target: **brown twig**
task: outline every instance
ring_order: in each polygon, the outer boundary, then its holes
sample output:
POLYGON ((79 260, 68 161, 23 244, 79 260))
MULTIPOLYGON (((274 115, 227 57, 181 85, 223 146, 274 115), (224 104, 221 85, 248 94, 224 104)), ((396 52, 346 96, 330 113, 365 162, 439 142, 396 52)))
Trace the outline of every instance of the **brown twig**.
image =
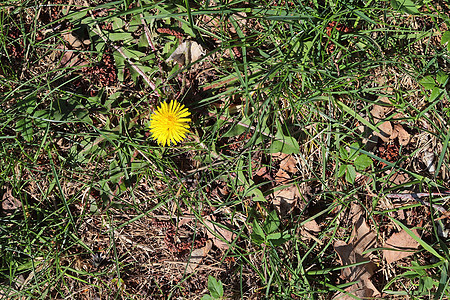
POLYGON ((430 203, 421 199, 422 197, 439 196, 450 196, 450 191, 445 191, 447 192, 433 193, 397 193, 389 194, 385 195, 385 197, 390 198, 397 198, 401 199, 418 201, 419 202, 423 205, 427 206, 431 206, 436 210, 444 214, 448 214, 447 210, 442 206, 441 205, 433 204, 430 203))
POLYGON ((156 49, 152 42, 150 32, 148 27, 144 19, 143 14, 140 14, 141 22, 143 26, 145 35, 148 42, 153 51, 156 51, 156 49))

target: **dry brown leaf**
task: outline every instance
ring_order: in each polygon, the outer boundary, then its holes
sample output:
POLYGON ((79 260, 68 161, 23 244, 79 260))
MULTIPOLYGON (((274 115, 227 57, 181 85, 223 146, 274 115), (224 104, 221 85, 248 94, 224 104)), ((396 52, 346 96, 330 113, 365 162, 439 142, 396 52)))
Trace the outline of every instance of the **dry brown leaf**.
POLYGON ((287 184, 290 180, 291 179, 290 175, 283 170, 281 169, 279 169, 275 175, 275 177, 274 179, 276 184, 279 185, 287 184))
POLYGON ((352 204, 352 208, 356 207, 351 211, 359 211, 353 215, 351 220, 354 225, 351 242, 354 247, 356 252, 360 255, 366 250, 373 246, 376 240, 376 236, 374 232, 370 228, 367 224, 364 217, 364 213, 361 207, 357 204, 352 204))
MULTIPOLYGON (((392 108, 387 106, 384 106, 376 104, 372 107, 371 114, 371 115, 375 118, 377 122, 384 119, 389 112, 392 108)), ((382 104, 383 103, 389 105, 391 105, 391 102, 388 97, 384 96, 378 98, 378 103, 382 104)))
MULTIPOLYGON (((372 262, 358 254, 352 244, 347 244, 343 241, 337 240, 334 245, 334 248, 340 258, 342 265, 347 265, 365 261, 368 263, 343 269, 342 273, 342 277, 346 279, 349 282, 356 281, 358 282, 353 285, 344 290, 360 298, 369 297, 376 297, 381 295, 370 279, 373 274, 376 267, 372 262)), ((340 292, 333 299, 354 299, 354 298, 345 294, 340 292)))
POLYGON ((407 146, 411 138, 410 134, 403 128, 403 126, 397 124, 397 125, 394 126, 393 132, 391 138, 392 139, 398 138, 400 145, 407 146))
POLYGON ((205 226, 207 226, 207 234, 208 238, 212 240, 215 246, 220 249, 226 250, 229 248, 229 244, 231 244, 234 240, 236 238, 236 234, 235 234, 231 231, 221 227, 209 221, 208 219, 215 221, 215 217, 214 216, 210 216, 205 219, 205 226), (226 242, 219 238, 215 236, 217 235, 224 239, 226 242), (216 235, 213 233, 215 231, 216 235))
POLYGON ((378 126, 378 130, 379 128, 380 132, 374 132, 374 135, 378 136, 380 138, 385 142, 388 142, 392 134, 393 130, 391 123, 392 122, 387 121, 378 126))
POLYGON ((378 105, 374 105, 371 111, 371 114, 375 119, 377 121, 384 119, 385 117, 386 110, 385 107, 378 105))
POLYGON ((296 168, 297 163, 297 160, 291 155, 289 155, 284 153, 278 152, 278 153, 271 154, 273 155, 271 156, 280 161, 280 169, 281 169, 288 172, 293 173, 297 172, 297 166, 296 168))
MULTIPOLYGON (((405 231, 403 229, 401 232, 395 233, 387 240, 383 246, 385 248, 392 248, 400 251, 388 250, 383 250, 383 255, 387 263, 391 263, 414 254, 414 250, 418 249, 419 243, 405 231)), ((419 237, 417 230, 413 229, 414 234, 419 237)))
POLYGON ((294 207, 297 201, 297 200, 300 196, 297 186, 293 185, 290 186, 282 189, 275 192, 274 193, 274 197, 273 204, 277 209, 280 214, 280 215, 284 216, 288 214, 294 207))
POLYGON ((71 32, 66 32, 62 34, 62 38, 74 49, 80 50, 82 49, 84 45, 86 45, 90 44, 90 40, 88 39, 84 41, 82 41, 76 36, 71 32))
MULTIPOLYGON (((409 182, 409 175, 403 172, 399 171, 397 172, 396 172, 391 176, 389 177, 389 181, 395 184, 396 185, 400 185, 409 182)), ((390 174, 390 171, 386 171, 387 174, 390 174)))
POLYGON ((2 210, 8 214, 9 214, 18 209, 22 207, 22 202, 15 198, 12 194, 11 188, 7 187, 6 190, 3 195, 2 200, 2 210))
POLYGON ((310 220, 303 225, 304 229, 312 233, 318 234, 321 230, 320 226, 319 226, 315 220, 310 220))
MULTIPOLYGON (((376 240, 376 235, 370 229, 365 220, 363 209, 358 204, 352 203, 350 214, 350 219, 354 225, 352 236, 349 244, 339 240, 334 243, 334 248, 341 260, 341 265, 347 265, 365 261, 367 261, 367 264, 360 265, 343 269, 341 276, 349 282, 357 281, 357 283, 347 288, 346 291, 358 297, 375 297, 380 295, 380 293, 375 287, 369 278, 373 275, 376 266, 362 253, 366 250, 372 247, 376 240)), ((337 299, 354 299, 342 293, 338 293, 335 297, 337 299)))
POLYGON ((422 161, 425 165, 428 171, 428 172, 433 173, 435 172, 435 168, 434 164, 435 156, 433 151, 431 150, 433 149, 430 149, 423 152, 422 161))
POLYGON ((181 43, 169 57, 166 62, 174 61, 182 65, 188 64, 196 61, 206 54, 205 52, 200 44, 196 43, 198 42, 188 40, 181 43))
POLYGON ((254 173, 254 178, 258 178, 262 181, 267 180, 267 181, 271 181, 272 179, 270 172, 270 169, 264 166, 265 167, 262 167, 254 173))
POLYGON ((206 257, 212 247, 212 243, 211 240, 208 240, 205 246, 201 248, 193 250, 190 255, 189 262, 187 267, 186 272, 191 273, 195 271, 195 270, 199 265, 202 261, 204 257, 206 257))

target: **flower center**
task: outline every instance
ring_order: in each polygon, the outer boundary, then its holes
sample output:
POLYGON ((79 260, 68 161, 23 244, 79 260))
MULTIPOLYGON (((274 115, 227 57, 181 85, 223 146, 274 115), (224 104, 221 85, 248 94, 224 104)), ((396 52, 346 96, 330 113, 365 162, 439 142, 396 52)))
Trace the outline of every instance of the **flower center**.
POLYGON ((174 114, 168 114, 167 117, 166 121, 167 123, 167 130, 169 130, 173 128, 176 122, 176 118, 174 114))

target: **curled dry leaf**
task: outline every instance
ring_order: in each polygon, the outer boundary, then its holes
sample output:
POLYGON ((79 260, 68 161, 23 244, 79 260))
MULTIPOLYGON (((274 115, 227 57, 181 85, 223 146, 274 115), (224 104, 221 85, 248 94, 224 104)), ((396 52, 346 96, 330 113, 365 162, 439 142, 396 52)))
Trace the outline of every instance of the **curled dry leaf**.
MULTIPOLYGON (((380 293, 369 278, 374 274, 375 265, 366 258, 358 254, 352 244, 347 244, 343 241, 335 241, 334 248, 340 258, 342 266, 367 261, 367 264, 359 265, 343 269, 341 276, 349 282, 357 281, 356 283, 345 289, 345 291, 359 298, 375 297, 380 296, 380 293)), ((332 299, 353 299, 355 298, 340 292, 332 299)))
POLYGON ((22 203, 12 195, 11 189, 8 187, 7 186, 6 190, 3 195, 2 200, 2 209, 5 213, 10 214, 14 211, 21 208, 22 207, 22 203))
POLYGON ((374 135, 378 136, 380 138, 385 142, 388 142, 392 134, 393 130, 391 123, 392 122, 386 121, 379 125, 378 128, 381 131, 379 132, 374 132, 374 135))
POLYGON ((255 178, 259 178, 260 181, 271 181, 272 179, 269 168, 265 167, 262 167, 258 170, 255 173, 253 178, 255 181, 255 178))
POLYGON ((435 157, 434 153, 432 151, 426 150, 423 154, 422 160, 426 167, 429 173, 434 173, 435 171, 434 161, 435 157))
POLYGON ((212 244, 211 240, 208 240, 205 246, 201 248, 193 250, 189 258, 189 262, 186 270, 189 274, 190 273, 194 272, 196 268, 197 268, 202 261, 204 257, 206 257, 210 250, 211 250, 212 244))
POLYGON ((273 155, 271 156, 280 161, 280 169, 281 169, 287 172, 293 173, 297 172, 297 160, 291 155, 289 155, 284 153, 279 152, 272 154, 273 155))
POLYGON ((286 216, 295 206, 300 195, 297 186, 293 185, 274 192, 274 196, 273 205, 274 205, 281 216, 286 216))
POLYGON ((82 49, 84 45, 89 45, 91 40, 87 39, 83 41, 71 32, 66 32, 62 34, 62 38, 72 47, 72 49, 80 50, 82 49))
MULTIPOLYGON (((401 232, 395 233, 384 243, 383 248, 392 248, 396 250, 383 250, 383 255, 387 263, 391 263, 414 254, 414 250, 418 248, 419 244, 414 238, 409 235, 406 231, 402 230, 401 232)), ((413 228, 412 232, 417 236, 419 236, 417 230, 413 228)))
POLYGON ((231 231, 225 228, 219 226, 208 220, 216 221, 214 216, 209 216, 204 220, 205 224, 207 227, 207 234, 208 238, 212 240, 212 241, 216 247, 223 250, 228 250, 229 246, 233 241, 236 237, 236 234, 235 234, 231 231), (216 237, 218 236, 222 237, 220 238, 216 237))
POLYGON ((279 185, 287 184, 291 179, 290 175, 288 173, 281 169, 279 169, 275 175, 275 177, 274 179, 276 184, 279 185))
POLYGON ((376 104, 372 107, 371 114, 374 118, 375 118, 376 122, 383 120, 386 116, 392 109, 393 108, 386 105, 391 105, 391 102, 388 97, 384 96, 378 98, 378 103, 382 104, 386 104, 384 105, 380 105, 376 104))
POLYGON ((303 225, 304 229, 312 233, 317 234, 322 230, 315 220, 310 220, 303 225))
MULTIPOLYGON (((400 185, 409 182, 409 175, 401 171, 398 171, 393 174, 393 175, 389 177, 389 181, 395 184, 396 185, 400 185)), ((389 175, 392 172, 389 170, 385 172, 389 175)))
MULTIPOLYGON (((347 292, 361 298, 366 297, 376 297, 380 295, 380 293, 373 284, 370 278, 373 274, 376 267, 363 252, 372 247, 376 241, 376 236, 367 224, 364 217, 364 212, 359 205, 352 203, 350 214, 350 219, 354 226, 352 237, 349 244, 339 240, 334 243, 334 248, 340 259, 343 266, 360 262, 368 261, 366 264, 356 266, 343 269, 341 276, 347 281, 350 282, 356 281, 356 283, 345 290, 347 292)), ((338 293, 333 299, 355 299, 343 293, 342 293, 338 293)))
POLYGON ((403 146, 409 145, 408 144, 411 138, 410 134, 403 128, 403 126, 397 124, 394 127, 391 138, 392 139, 398 138, 399 144, 403 146))
POLYGON ((322 240, 321 240, 316 237, 320 232, 321 231, 320 227, 315 220, 310 220, 301 227, 299 233, 303 240, 307 239, 311 239, 315 240, 318 244, 323 245, 323 244, 322 240))
POLYGON ((187 40, 180 44, 176 49, 169 57, 166 62, 174 61, 182 65, 189 64, 196 61, 206 54, 201 45, 194 41, 187 40))

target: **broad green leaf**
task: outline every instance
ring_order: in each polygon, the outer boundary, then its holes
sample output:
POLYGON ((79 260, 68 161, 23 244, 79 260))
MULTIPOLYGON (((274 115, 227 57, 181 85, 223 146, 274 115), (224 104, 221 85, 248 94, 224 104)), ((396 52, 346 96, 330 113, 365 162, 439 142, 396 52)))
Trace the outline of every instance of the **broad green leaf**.
POLYGON ((24 119, 21 119, 16 122, 16 130, 21 133, 22 137, 28 142, 31 142, 33 138, 33 131, 32 124, 31 120, 27 118, 22 118, 24 119))
POLYGON ((253 195, 253 201, 262 202, 266 202, 264 195, 259 188, 257 188, 252 180, 249 180, 248 186, 245 191, 245 194, 251 193, 249 194, 253 195))
POLYGON ((348 160, 348 153, 344 146, 341 146, 339 150, 340 156, 340 158, 346 161, 348 160))
POLYGON ((33 113, 34 123, 36 127, 42 128, 46 128, 48 123, 52 118, 48 110, 38 110, 33 113))
POLYGON ((449 76, 448 74, 442 71, 438 71, 437 75, 436 76, 436 80, 441 86, 445 86, 447 84, 449 76))
POLYGON ((124 26, 124 22, 121 18, 117 17, 116 17, 112 19, 112 26, 113 30, 115 30, 122 29, 124 26))
POLYGON ((347 165, 345 164, 344 164, 340 166, 338 173, 338 177, 340 177, 344 175, 347 169, 347 165))
POLYGON ((276 233, 272 233, 268 235, 267 234, 267 238, 268 242, 270 240, 277 240, 281 238, 282 236, 280 232, 274 232, 276 233))
POLYGON ((129 41, 133 40, 133 37, 131 33, 125 32, 113 32, 111 33, 105 33, 105 36, 111 41, 129 41))
POLYGON ((347 181, 348 182, 353 184, 355 180, 356 176, 356 172, 355 168, 351 165, 347 165, 345 177, 347 181))
POLYGON ((224 293, 223 289, 223 285, 221 281, 220 280, 216 280, 214 277, 210 276, 208 278, 208 290, 209 290, 212 297, 216 299, 223 297, 224 293))
MULTIPOLYGON (((140 48, 144 48, 149 46, 148 41, 145 35, 143 33, 139 38, 137 45, 140 48)), ((148 55, 153 57, 154 55, 154 53, 151 53, 153 54, 148 55)))
POLYGON ((123 47, 122 49, 125 55, 126 56, 131 59, 136 59, 134 60, 139 61, 140 58, 145 56, 145 53, 144 53, 140 51, 127 49, 128 48, 123 47))
POLYGON ((426 275, 423 279, 423 287, 428 291, 432 289, 434 285, 434 281, 431 277, 427 276, 426 275))
POLYGON ((430 75, 429 75, 427 76, 426 76, 419 81, 419 83, 423 85, 425 89, 430 89, 430 90, 434 88, 435 86, 435 82, 434 78, 430 75))
POLYGON ((392 5, 394 9, 399 10, 403 10, 401 11, 414 15, 420 14, 414 2, 410 0, 391 0, 391 5, 392 5))
POLYGON ((278 233, 273 233, 267 236, 267 240, 273 247, 279 246, 283 244, 290 239, 291 239, 291 235, 277 232, 278 233))
POLYGON ((255 219, 253 222, 253 229, 251 235, 253 242, 260 244, 264 242, 265 240, 265 234, 258 222, 255 219))
POLYGON ((364 154, 361 155, 360 155, 355 159, 354 163, 356 170, 361 171, 372 165, 372 159, 368 156, 364 154))
POLYGON ((124 175, 124 174, 119 165, 117 161, 118 160, 114 160, 110 163, 109 170, 109 179, 111 183, 118 183, 120 180, 124 175))
POLYGON ((245 117, 244 118, 232 125, 232 126, 227 132, 222 135, 222 137, 235 137, 240 135, 248 130, 249 129, 244 126, 239 124, 240 123, 247 125, 250 125, 251 122, 252 121, 245 117))
POLYGON ((118 80, 123 83, 124 77, 125 60, 124 58, 119 52, 115 51, 114 50, 113 55, 115 61, 116 67, 118 71, 118 80))
MULTIPOLYGON (((66 17, 71 23, 74 23, 76 21, 81 21, 86 15, 88 11, 89 10, 85 9, 80 11, 79 11, 68 14, 66 17)), ((63 9, 63 13, 67 14, 68 11, 66 10, 65 12, 63 9)))
POLYGON ((434 87, 432 90, 431 95, 430 93, 429 101, 432 102, 440 97, 444 92, 444 90, 437 87, 434 87))
POLYGON ((281 223, 276 210, 273 210, 268 214, 263 227, 264 231, 268 234, 272 233, 276 230, 277 230, 281 223))
POLYGON ((294 154, 292 153, 298 154, 299 152, 299 145, 296 139, 290 136, 285 136, 283 133, 282 127, 278 120, 277 121, 277 132, 273 141, 270 147, 270 152, 272 153, 281 152, 287 154, 294 154))
POLYGON ((448 42, 450 42, 450 31, 447 31, 443 33, 441 40, 441 44, 443 45, 448 42))
POLYGON ((356 143, 352 143, 349 148, 350 148, 349 153, 349 158, 350 160, 354 160, 360 148, 359 144, 355 142, 356 143))

